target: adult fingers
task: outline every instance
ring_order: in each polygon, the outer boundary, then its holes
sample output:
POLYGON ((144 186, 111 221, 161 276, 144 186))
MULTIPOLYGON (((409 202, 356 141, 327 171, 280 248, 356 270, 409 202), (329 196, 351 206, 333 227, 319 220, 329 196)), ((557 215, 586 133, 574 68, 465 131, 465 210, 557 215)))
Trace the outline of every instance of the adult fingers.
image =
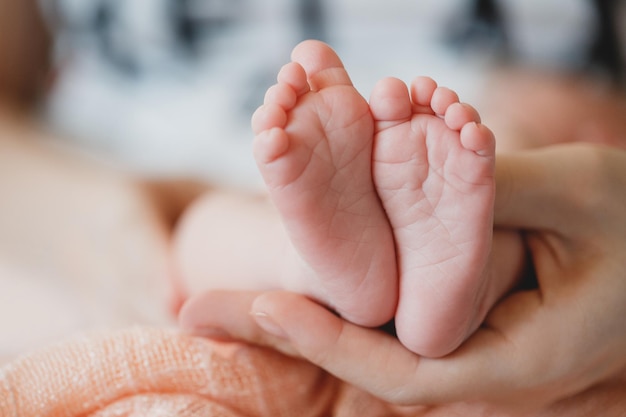
POLYGON ((250 313, 254 301, 261 293, 252 291, 222 291, 215 290, 202 293, 192 297, 184 303, 179 314, 178 319, 181 329, 192 334, 220 340, 244 340, 251 343, 272 348, 291 356, 300 356, 282 337, 275 337, 268 333, 258 326, 250 313))
POLYGON ((379 330, 360 327, 342 319, 316 303, 300 295, 284 292, 273 292, 263 294, 256 299, 252 307, 253 314, 260 326, 273 335, 281 338, 292 346, 303 357, 338 377, 377 396, 395 403, 403 403, 404 391, 421 362, 420 357, 405 349, 398 340, 379 330))
POLYGON ((179 322, 183 329, 196 335, 229 340, 234 339, 271 347, 289 355, 303 357, 345 380, 378 396, 396 403, 409 402, 409 393, 404 390, 420 363, 420 358, 406 349, 394 338, 378 330, 361 328, 341 319, 323 307, 303 296, 285 292, 275 292, 263 294, 252 292, 220 291, 209 291, 192 298, 185 304, 179 315, 179 322))
MULTIPOLYGON (((462 401, 483 400, 515 408, 522 406, 536 408, 584 388, 590 381, 582 377, 568 378, 572 359, 580 358, 577 352, 569 355, 570 347, 584 339, 584 330, 578 325, 581 321, 563 304, 554 303, 546 305, 539 291, 517 293, 499 304, 487 319, 486 327, 480 329, 452 355, 437 359, 422 358, 403 347, 398 340, 378 330, 360 327, 347 322, 304 296, 284 292, 254 293, 215 291, 195 297, 181 311, 181 325, 195 333, 219 338, 224 336, 274 348, 289 355, 303 357, 341 379, 391 403, 409 405, 442 404, 462 401), (572 317, 571 324, 563 322, 563 316, 572 317)), ((575 369, 590 368, 597 362, 592 359, 586 367, 579 359, 575 369)), ((574 311, 579 307, 578 297, 573 297, 574 311)))
POLYGON ((506 387, 517 382, 512 375, 515 369, 508 365, 510 357, 509 341, 498 332, 482 329, 455 353, 445 358, 435 359, 423 358, 409 351, 397 339, 378 330, 360 327, 343 320, 317 304, 299 295, 282 292, 264 293, 255 300, 252 309, 259 325, 275 336, 284 339, 303 357, 338 377, 387 401, 403 405, 439 404, 476 399, 497 398, 504 392, 514 391, 506 387))
POLYGON ((258 323, 274 337, 281 338, 303 357, 341 379, 391 403, 402 405, 423 405, 452 403, 462 401, 487 401, 505 408, 539 408, 580 388, 585 382, 574 378, 576 386, 564 382, 568 369, 559 362, 565 344, 571 342, 572 338, 563 337, 562 311, 541 308, 542 300, 537 292, 520 293, 504 302, 496 311, 495 317, 489 319, 490 326, 481 329, 454 353, 446 357, 437 359, 422 358, 403 347, 398 340, 378 330, 359 327, 343 320, 303 296, 281 292, 261 294, 254 302, 252 309, 258 323))

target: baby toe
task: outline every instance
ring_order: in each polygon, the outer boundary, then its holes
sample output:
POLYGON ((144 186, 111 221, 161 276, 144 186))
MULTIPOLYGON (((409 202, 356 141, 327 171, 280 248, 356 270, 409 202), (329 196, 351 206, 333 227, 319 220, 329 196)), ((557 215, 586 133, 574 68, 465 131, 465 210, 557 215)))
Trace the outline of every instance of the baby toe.
POLYGON ((430 105, 433 110, 437 115, 442 116, 445 114, 447 109, 453 104, 459 102, 459 98, 456 92, 448 88, 444 87, 437 87, 432 96, 430 105))
POLYGON ((412 112, 411 103, 409 93, 405 83, 398 79, 394 78, 385 78, 377 83, 372 92, 370 99, 370 109, 374 118, 377 123, 404 121, 410 119, 412 112))
POLYGON ((480 123, 481 119, 477 110, 469 104, 456 102, 450 105, 445 112, 444 119, 446 124, 450 129, 457 130, 461 130, 464 125, 471 122, 480 123))
POLYGON ((433 94, 437 88, 437 83, 433 79, 429 77, 419 76, 414 79, 411 84, 411 95, 413 103, 417 105, 426 107, 430 107, 433 95, 433 94))
POLYGON ((299 96, 308 92, 310 88, 305 70, 298 62, 290 62, 282 67, 277 77, 278 84, 285 84, 291 87, 296 95, 299 96))
POLYGON ((280 106, 271 102, 270 104, 265 104, 258 108, 254 113, 251 120, 251 126, 255 136, 266 130, 276 127, 284 127, 287 122, 287 115, 284 109, 280 106))
POLYGON ((460 133, 460 140, 464 148, 471 150, 482 156, 491 157, 495 155, 495 138, 493 132, 483 124, 471 122, 464 125, 460 133))
POLYGON ((291 109, 296 105, 297 99, 297 94, 290 85, 284 84, 276 84, 269 88, 266 93, 264 99, 264 104, 275 104, 281 107, 287 111, 291 109))

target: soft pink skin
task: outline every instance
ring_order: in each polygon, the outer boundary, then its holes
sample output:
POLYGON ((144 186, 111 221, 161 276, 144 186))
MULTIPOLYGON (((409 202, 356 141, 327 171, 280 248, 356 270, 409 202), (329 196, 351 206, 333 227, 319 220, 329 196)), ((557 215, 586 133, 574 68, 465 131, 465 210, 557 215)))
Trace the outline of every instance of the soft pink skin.
POLYGON ((441 356, 453 350, 477 327, 485 312, 481 307, 490 275, 486 268, 491 242, 494 191, 494 137, 487 128, 479 124, 479 114, 470 106, 459 103, 458 96, 451 90, 439 87, 429 78, 417 78, 412 85, 412 99, 402 81, 391 79, 382 80, 373 91, 370 107, 354 88, 340 60, 328 46, 318 42, 304 42, 294 50, 293 61, 280 70, 277 84, 268 90, 265 101, 253 117, 255 158, 299 258, 295 269, 287 269, 290 279, 302 279, 302 291, 337 310, 344 317, 360 325, 373 326, 388 321, 394 314, 399 285, 399 302, 396 319, 400 339, 413 351, 430 356, 441 356))
POLYGON ((328 46, 318 42, 305 42, 294 49, 291 62, 282 68, 278 77, 278 84, 268 90, 264 104, 255 113, 252 123, 255 134, 254 153, 271 198, 279 212, 295 251, 296 262, 283 273, 288 279, 302 280, 300 290, 335 309, 344 317, 360 325, 373 326, 382 324, 393 317, 397 299, 396 260, 391 229, 373 184, 371 160, 373 140, 373 121, 366 101, 353 86, 339 58, 328 46))
POLYGON ((414 352, 428 356, 443 356, 458 347, 481 322, 486 312, 483 307, 491 276, 489 259, 492 237, 495 188, 495 143, 493 134, 481 122, 477 110, 460 102, 455 92, 439 86, 430 78, 418 77, 413 82, 409 91, 404 83, 394 78, 385 79, 378 83, 372 94, 370 105, 375 122, 375 135, 373 175, 377 190, 393 229, 398 257, 400 296, 395 320, 400 341, 414 352))

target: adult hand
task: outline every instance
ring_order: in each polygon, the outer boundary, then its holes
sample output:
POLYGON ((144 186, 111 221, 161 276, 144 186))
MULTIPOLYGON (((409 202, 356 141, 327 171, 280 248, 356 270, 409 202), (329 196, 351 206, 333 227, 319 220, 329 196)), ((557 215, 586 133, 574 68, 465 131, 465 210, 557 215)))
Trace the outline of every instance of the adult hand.
MULTIPOLYGON (((183 327, 214 336, 228 336, 274 347, 287 354, 302 356, 342 379, 392 403, 401 404, 440 404, 461 401, 484 401, 517 408, 521 406, 541 407, 575 395, 604 381, 616 379, 625 383, 626 355, 626 261, 623 255, 626 247, 626 152, 592 145, 566 144, 505 157, 499 159, 496 222, 501 226, 525 229, 528 247, 536 272, 538 288, 513 293, 494 308, 481 328, 457 351, 442 359, 424 359, 409 352, 394 338, 376 330, 361 328, 346 322, 304 297, 283 292, 257 293, 211 292, 192 298, 182 310, 180 320, 183 327)), ((603 412, 610 413, 612 404, 623 411, 623 392, 605 399, 603 412)))

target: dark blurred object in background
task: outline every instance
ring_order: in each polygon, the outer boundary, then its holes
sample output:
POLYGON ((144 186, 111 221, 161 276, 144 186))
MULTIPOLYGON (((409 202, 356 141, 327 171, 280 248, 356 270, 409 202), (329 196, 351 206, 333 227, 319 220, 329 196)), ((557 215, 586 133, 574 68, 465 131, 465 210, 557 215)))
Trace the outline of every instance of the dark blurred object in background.
POLYGON ((0 5, 0 57, 0 99, 19 105, 26 105, 31 104, 45 86, 47 76, 50 41, 36 5, 35 0, 9 1, 1 0, 0 5))
MULTIPOLYGON (((589 38, 583 46, 583 50, 577 51, 578 59, 573 58, 568 62, 561 63, 566 67, 588 73, 601 75, 606 77, 617 84, 624 85, 625 69, 618 29, 619 10, 623 5, 622 0, 588 0, 592 14, 592 25, 575 28, 580 33, 587 32, 589 38)), ((502 2, 495 0, 472 0, 472 6, 469 10, 466 20, 454 25, 447 35, 448 40, 455 46, 461 49, 468 48, 486 48, 503 60, 524 64, 525 57, 516 55, 516 48, 510 33, 513 25, 518 16, 508 14, 502 2)), ((559 59, 558 54, 555 59, 559 59)))

